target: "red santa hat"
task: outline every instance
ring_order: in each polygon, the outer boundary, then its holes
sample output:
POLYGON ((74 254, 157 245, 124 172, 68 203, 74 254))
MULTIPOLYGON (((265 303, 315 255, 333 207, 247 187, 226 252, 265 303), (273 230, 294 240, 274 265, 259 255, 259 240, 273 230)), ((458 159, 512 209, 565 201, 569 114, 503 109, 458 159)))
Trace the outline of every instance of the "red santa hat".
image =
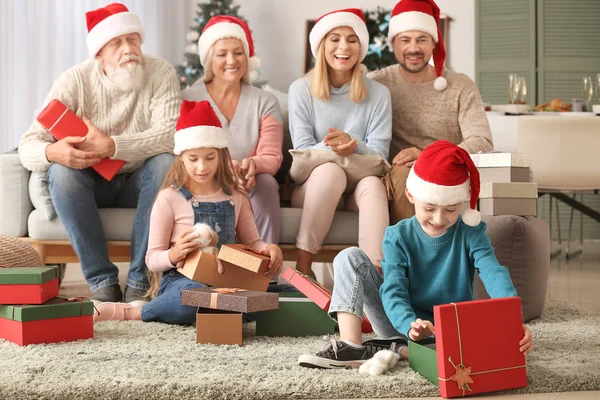
POLYGON ((361 10, 357 8, 348 8, 330 12, 317 19, 309 35, 309 39, 312 53, 315 58, 317 55, 319 46, 323 38, 332 30, 338 27, 348 26, 353 29, 359 40, 361 48, 359 61, 363 60, 367 54, 369 43, 369 34, 367 29, 365 16, 361 10))
POLYGON ((425 148, 410 171, 406 183, 406 187, 413 197, 424 202, 442 206, 453 205, 469 201, 470 208, 463 212, 462 219, 467 225, 478 226, 481 220, 481 215, 476 209, 480 188, 480 180, 479 173, 468 152, 454 144, 443 140, 438 140, 425 148))
POLYGON ((106 6, 86 13, 86 19, 88 32, 87 41, 88 50, 91 57, 95 57, 102 47, 112 39, 119 36, 132 33, 138 33, 143 44, 145 34, 143 26, 139 17, 135 14, 129 11, 125 5, 118 3, 113 3, 106 6))
POLYGON ((180 114, 176 127, 176 132, 174 136, 175 145, 173 153, 179 155, 186 150, 209 147, 212 148, 226 148, 229 144, 229 136, 223 128, 219 119, 209 102, 205 100, 199 102, 183 100, 181 107, 180 114))
POLYGON ((260 68, 261 63, 259 58, 255 54, 254 44, 248 24, 243 20, 236 17, 224 15, 218 15, 211 18, 207 23, 203 30, 198 42, 199 55, 201 63, 206 73, 210 71, 210 65, 207 65, 207 58, 210 50, 216 41, 226 38, 235 38, 241 41, 248 59, 248 70, 249 72, 260 68))
POLYGON ((436 45, 433 52, 433 60, 437 78, 434 82, 434 89, 441 92, 447 88, 447 81, 442 75, 446 54, 440 27, 440 12, 439 8, 433 0, 401 0, 392 11, 392 18, 390 19, 388 35, 388 44, 393 50, 393 41, 397 34, 404 32, 413 30, 422 31, 432 36, 436 45))

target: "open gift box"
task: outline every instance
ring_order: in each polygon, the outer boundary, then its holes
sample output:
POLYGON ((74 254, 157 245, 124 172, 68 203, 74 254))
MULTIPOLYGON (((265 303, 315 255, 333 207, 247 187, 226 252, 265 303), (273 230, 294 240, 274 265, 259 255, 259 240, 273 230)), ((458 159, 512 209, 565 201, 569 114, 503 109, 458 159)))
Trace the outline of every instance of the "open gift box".
POLYGON ((409 366, 440 388, 440 395, 445 398, 450 398, 527 386, 527 380, 525 356, 519 350, 519 344, 524 334, 523 330, 520 297, 507 298, 453 303, 434 307, 434 316, 436 336, 435 350, 419 343, 409 342, 409 366))

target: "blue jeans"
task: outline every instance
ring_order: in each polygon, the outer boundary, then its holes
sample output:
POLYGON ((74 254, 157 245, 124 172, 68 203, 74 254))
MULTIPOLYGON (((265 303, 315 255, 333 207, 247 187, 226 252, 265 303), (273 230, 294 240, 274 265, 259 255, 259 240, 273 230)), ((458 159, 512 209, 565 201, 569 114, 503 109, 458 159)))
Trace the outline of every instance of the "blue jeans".
POLYGON ((353 314, 362 320, 363 313, 367 315, 375 333, 381 338, 388 338, 400 335, 390 322, 384 310, 379 293, 379 289, 384 280, 362 249, 354 247, 345 249, 336 256, 333 262, 335 281, 329 311, 331 318, 337 320, 336 312, 344 312, 353 314))
POLYGON ((52 164, 48 172, 49 189, 57 214, 66 230, 72 245, 81 263, 83 274, 93 293, 102 287, 118 284, 118 268, 109 260, 108 249, 98 209, 103 208, 137 208, 131 240, 131 260, 127 282, 128 286, 138 289, 148 289, 149 285, 146 275, 145 257, 148 245, 150 214, 153 203, 166 174, 174 159, 173 155, 164 153, 147 159, 141 167, 132 173, 118 174, 109 183, 91 168, 80 170, 72 169, 56 163, 52 164))
MULTIPOLYGON (((153 321, 171 324, 190 325, 195 324, 198 307, 181 305, 181 291, 185 290, 208 287, 208 286, 202 283, 191 280, 174 269, 171 270, 164 272, 160 283, 157 297, 142 307, 141 312, 141 320, 148 322, 153 321)), ((295 292, 297 291, 292 285, 275 285, 271 284, 268 289, 269 292, 295 292)), ((249 322, 255 320, 254 313, 243 314, 243 322, 249 322)))

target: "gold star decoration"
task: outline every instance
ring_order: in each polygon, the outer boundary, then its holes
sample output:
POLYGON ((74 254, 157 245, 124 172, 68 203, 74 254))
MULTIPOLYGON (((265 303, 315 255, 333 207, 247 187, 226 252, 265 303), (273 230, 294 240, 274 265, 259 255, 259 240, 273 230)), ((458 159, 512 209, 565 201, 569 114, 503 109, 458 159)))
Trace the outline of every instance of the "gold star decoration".
POLYGON ((449 358, 450 363, 455 367, 456 373, 447 379, 452 380, 457 382, 458 388, 464 391, 467 390, 471 391, 471 390, 468 384, 474 382, 470 375, 471 373, 471 367, 466 367, 462 364, 456 365, 453 363, 451 358, 449 358))

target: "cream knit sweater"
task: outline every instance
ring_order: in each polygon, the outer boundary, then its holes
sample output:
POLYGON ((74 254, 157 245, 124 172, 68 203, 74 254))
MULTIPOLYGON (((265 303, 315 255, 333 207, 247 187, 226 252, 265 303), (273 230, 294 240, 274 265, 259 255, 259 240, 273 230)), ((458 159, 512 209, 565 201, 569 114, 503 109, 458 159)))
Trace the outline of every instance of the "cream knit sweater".
MULTIPOLYGON (((173 152, 175 127, 179 115, 181 100, 180 89, 174 68, 164 59, 144 55, 144 65, 146 78, 143 86, 138 91, 123 91, 109 80, 96 60, 89 60, 72 68, 61 74, 52 87, 44 103, 44 107, 53 99, 58 99, 81 118, 85 116, 102 132, 114 140, 116 151, 112 158, 127 161, 119 173, 132 172, 142 165, 145 160, 160 153, 169 153, 173 152)), ((45 155, 46 146, 57 140, 35 120, 22 138, 19 145, 20 158, 24 167, 32 171, 45 171, 51 166, 45 155)))

